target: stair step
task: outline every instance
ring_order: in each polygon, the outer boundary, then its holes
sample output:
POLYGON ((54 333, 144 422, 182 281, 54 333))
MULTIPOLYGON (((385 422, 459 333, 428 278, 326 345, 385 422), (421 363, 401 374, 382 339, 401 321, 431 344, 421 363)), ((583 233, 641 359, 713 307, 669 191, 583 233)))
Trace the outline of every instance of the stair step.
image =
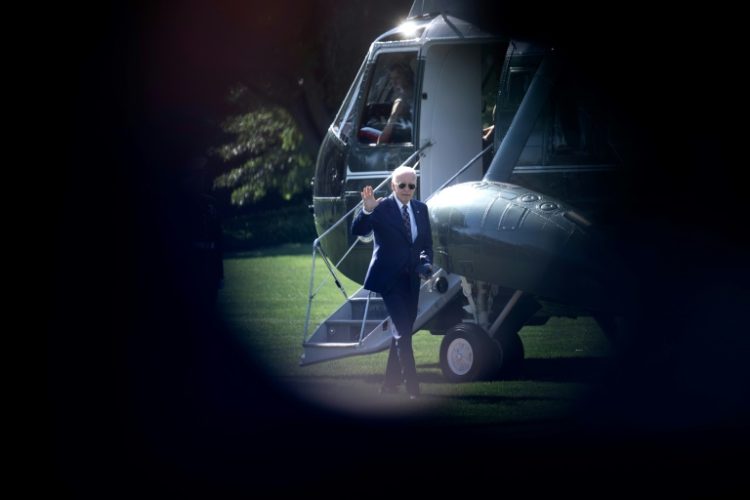
POLYGON ((355 347, 360 344, 357 342, 307 342, 303 344, 303 347, 327 348, 331 348, 338 347, 338 348, 345 347, 355 347))
MULTIPOLYGON (((332 319, 327 321, 324 323, 331 325, 362 325, 362 319, 332 319)), ((370 319, 365 321, 366 326, 368 324, 376 325, 382 322, 385 318, 381 319, 370 319)))
MULTIPOLYGON (((372 295, 365 316, 365 308, 368 298, 368 291, 360 289, 356 294, 341 305, 331 316, 338 318, 323 321, 317 328, 309 340, 303 343, 304 351, 300 358, 300 365, 304 366, 350 356, 370 354, 386 350, 391 347, 390 319, 381 296, 372 295), (362 329, 362 317, 368 318, 362 329)), ((414 326, 416 330, 420 329, 444 307, 449 304, 461 289, 460 276, 445 273, 438 268, 437 273, 442 273, 448 281, 448 289, 443 292, 434 291, 423 285, 420 294, 420 308, 414 326)))

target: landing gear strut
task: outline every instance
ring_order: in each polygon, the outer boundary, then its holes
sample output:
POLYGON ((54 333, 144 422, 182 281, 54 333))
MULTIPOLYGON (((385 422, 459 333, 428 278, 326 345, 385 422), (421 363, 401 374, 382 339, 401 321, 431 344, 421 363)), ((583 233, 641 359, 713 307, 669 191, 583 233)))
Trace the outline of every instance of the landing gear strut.
POLYGON ((524 348, 518 332, 529 317, 533 316, 539 306, 532 300, 524 300, 520 291, 502 294, 506 304, 493 314, 493 304, 500 295, 498 287, 482 282, 471 282, 462 278, 463 291, 469 303, 464 309, 472 315, 472 319, 456 324, 447 331, 440 347, 440 364, 444 377, 453 382, 466 382, 483 379, 500 378, 511 378, 520 372, 524 356, 524 348))

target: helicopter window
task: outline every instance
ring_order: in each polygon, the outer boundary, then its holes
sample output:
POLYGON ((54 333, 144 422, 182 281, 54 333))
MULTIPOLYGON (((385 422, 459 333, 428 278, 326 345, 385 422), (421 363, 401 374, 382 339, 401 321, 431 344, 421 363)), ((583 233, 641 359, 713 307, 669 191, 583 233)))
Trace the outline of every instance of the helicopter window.
POLYGON ((528 66, 511 66, 507 68, 504 80, 501 84, 501 89, 498 96, 495 117, 495 147, 497 147, 509 128, 512 121, 527 91, 537 67, 530 65, 528 66))
POLYGON ((372 145, 385 144, 412 143, 414 107, 416 52, 406 53, 384 53, 378 56, 370 82, 358 134, 359 142, 372 145))
POLYGON ((545 136, 545 164, 614 164, 614 156, 608 141, 609 129, 606 122, 606 105, 596 91, 583 79, 572 71, 561 75, 561 82, 552 96, 548 107, 545 136))
POLYGON ((482 61, 482 124, 483 128, 491 126, 494 122, 494 114, 497 94, 504 57, 504 53, 508 44, 484 44, 481 55, 482 61))
POLYGON ((532 71, 527 68, 512 68, 509 81, 507 101, 506 104, 508 108, 518 108, 530 84, 532 76, 532 71))
POLYGON ((359 93, 360 85, 365 71, 365 63, 363 63, 359 70, 355 79, 345 98, 341 107, 332 125, 333 130, 339 137, 344 138, 349 137, 354 126, 355 115, 354 110, 356 98, 359 93))
MULTIPOLYGON (((501 73, 503 68, 503 63, 507 49, 507 44, 486 44, 482 46, 482 101, 481 105, 482 115, 482 149, 494 143, 494 136, 495 122, 497 107, 497 96, 501 73)), ((486 171, 492 158, 493 153, 490 151, 483 157, 483 171, 486 171)))

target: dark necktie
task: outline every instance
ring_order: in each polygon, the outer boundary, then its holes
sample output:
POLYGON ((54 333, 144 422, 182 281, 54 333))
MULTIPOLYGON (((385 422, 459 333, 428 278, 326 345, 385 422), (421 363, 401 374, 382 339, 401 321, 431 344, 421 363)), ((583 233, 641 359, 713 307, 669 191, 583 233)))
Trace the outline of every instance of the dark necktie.
POLYGON ((406 229, 409 241, 412 242, 411 222, 408 211, 407 206, 408 205, 402 205, 402 217, 404 225, 406 229))

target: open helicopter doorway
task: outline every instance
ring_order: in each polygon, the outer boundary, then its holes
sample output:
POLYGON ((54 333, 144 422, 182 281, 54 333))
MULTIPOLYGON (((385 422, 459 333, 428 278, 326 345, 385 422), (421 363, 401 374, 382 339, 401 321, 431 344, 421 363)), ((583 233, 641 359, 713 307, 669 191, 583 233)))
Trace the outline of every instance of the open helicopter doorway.
MULTIPOLYGON (((421 199, 426 199, 482 149, 482 46, 478 44, 437 44, 427 47, 424 67, 420 114, 420 145, 432 142, 433 146, 427 149, 420 163, 421 199)), ((482 179, 482 164, 479 160, 457 178, 456 183, 482 179)))

